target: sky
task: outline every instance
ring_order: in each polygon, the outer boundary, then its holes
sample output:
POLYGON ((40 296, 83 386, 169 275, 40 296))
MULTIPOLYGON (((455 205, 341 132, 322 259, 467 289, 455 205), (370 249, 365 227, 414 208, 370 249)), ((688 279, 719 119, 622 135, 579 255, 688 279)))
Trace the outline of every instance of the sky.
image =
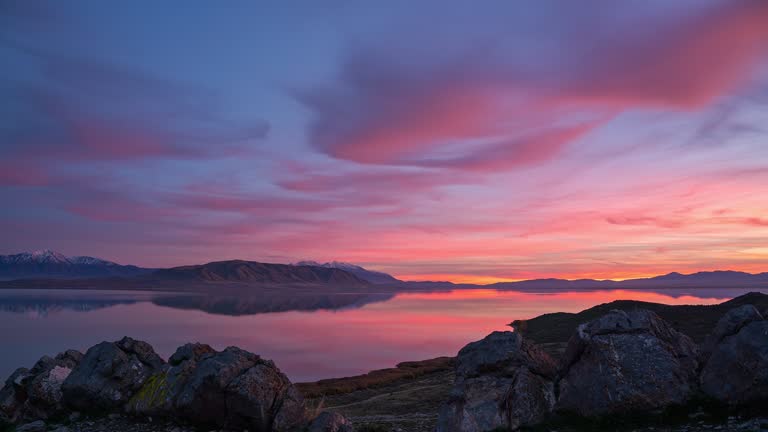
POLYGON ((667 273, 725 269, 759 272, 768 270, 768 0, 747 0, 419 1, 130 1, 0 1, 0 254, 48 248, 70 255, 91 255, 127 264, 161 267, 231 259, 284 263, 305 259, 349 261, 405 279, 484 283, 545 277, 620 279, 667 273))

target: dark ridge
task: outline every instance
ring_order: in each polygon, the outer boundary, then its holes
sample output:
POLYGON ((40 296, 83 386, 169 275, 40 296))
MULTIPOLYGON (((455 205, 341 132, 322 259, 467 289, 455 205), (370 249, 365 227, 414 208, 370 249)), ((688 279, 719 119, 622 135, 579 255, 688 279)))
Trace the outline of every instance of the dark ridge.
POLYGON ((282 264, 275 264, 236 260, 228 261, 212 262, 207 264, 177 267, 155 271, 149 277, 154 280, 187 281, 218 282, 248 282, 268 284, 332 284, 346 286, 368 285, 368 282, 346 271, 340 269, 311 266, 297 266, 282 264))

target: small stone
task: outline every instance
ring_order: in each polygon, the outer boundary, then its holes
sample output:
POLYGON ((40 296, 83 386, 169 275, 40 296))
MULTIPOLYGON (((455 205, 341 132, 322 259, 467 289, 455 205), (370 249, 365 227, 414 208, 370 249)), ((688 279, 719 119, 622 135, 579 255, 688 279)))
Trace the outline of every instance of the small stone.
POLYGON ((108 418, 113 420, 118 419, 122 416, 121 415, 117 413, 112 413, 108 415, 108 418))
POLYGON ((33 422, 22 425, 16 428, 16 432, 46 432, 46 427, 45 422, 41 420, 38 420, 33 422))
POLYGON ((64 426, 60 426, 50 431, 53 432, 70 432, 70 430, 68 427, 64 426))
POLYGON ((80 412, 74 411, 76 412, 72 412, 69 416, 69 420, 73 422, 74 422, 80 419, 81 415, 80 412))

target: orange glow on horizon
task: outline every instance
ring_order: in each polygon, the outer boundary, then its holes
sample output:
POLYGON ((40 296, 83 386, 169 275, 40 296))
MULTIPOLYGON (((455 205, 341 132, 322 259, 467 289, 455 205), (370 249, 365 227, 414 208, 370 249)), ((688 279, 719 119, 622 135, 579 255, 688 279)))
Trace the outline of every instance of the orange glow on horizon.
POLYGON ((394 276, 401 280, 415 282, 421 281, 450 282, 456 284, 488 285, 496 283, 507 283, 541 279, 560 279, 573 281, 583 279, 619 281, 651 278, 675 272, 683 274, 693 274, 698 272, 717 271, 721 270, 728 271, 738 271, 755 274, 766 272, 765 266, 757 265, 748 266, 731 268, 685 269, 657 272, 650 271, 638 272, 602 273, 573 273, 554 275, 531 274, 527 277, 519 278, 513 278, 501 276, 492 276, 465 274, 452 274, 448 273, 432 274, 398 275, 394 276))

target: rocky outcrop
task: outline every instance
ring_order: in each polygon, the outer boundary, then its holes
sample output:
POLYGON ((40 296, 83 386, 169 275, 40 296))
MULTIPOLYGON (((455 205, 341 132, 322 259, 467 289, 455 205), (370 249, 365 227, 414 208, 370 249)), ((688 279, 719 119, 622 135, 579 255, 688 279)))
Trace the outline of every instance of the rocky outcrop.
POLYGON ((701 349, 701 360, 704 364, 711 354, 724 339, 730 336, 737 334, 740 330, 751 322, 762 321, 764 317, 753 305, 747 304, 730 310, 719 320, 713 330, 703 343, 701 349))
POLYGON ((519 333, 495 332, 480 341, 469 344, 459 352, 456 369, 456 382, 448 401, 440 411, 438 432, 476 432, 497 429, 514 429, 566 414, 590 418, 642 413, 682 405, 695 398, 706 396, 733 406, 765 407, 768 402, 768 321, 754 306, 746 304, 733 309, 721 318, 703 344, 701 351, 689 337, 677 331, 653 312, 640 309, 626 311, 614 310, 596 319, 580 325, 571 337, 557 373, 553 371, 552 363, 540 349, 524 340, 519 333))
POLYGON ((107 411, 119 409, 143 386, 147 379, 162 369, 165 363, 154 351, 150 344, 126 337, 117 342, 103 342, 89 349, 80 363, 64 381, 62 388, 65 403, 73 409, 81 411, 107 411))
POLYGON ((62 384, 72 371, 81 361, 84 356, 79 352, 70 350, 53 357, 43 356, 31 369, 21 368, 16 370, 6 382, 0 393, 0 422, 13 423, 28 420, 47 419, 62 413, 64 409, 62 402, 62 384))
POLYGON ((628 312, 615 310, 591 322, 580 325, 569 342, 563 361, 556 410, 588 417, 627 413, 668 407, 685 403, 696 389, 697 347, 690 338, 676 331, 654 313, 646 310, 637 310, 628 312))
POLYGON ((745 305, 730 311, 719 321, 708 342, 709 355, 701 372, 701 387, 705 394, 724 403, 732 405, 768 403, 768 323, 752 305, 745 305))
POLYGON ((230 347, 220 352, 205 344, 187 344, 177 349, 166 364, 149 344, 126 337, 117 342, 103 342, 89 349, 84 356, 77 351, 67 351, 54 358, 44 357, 30 369, 18 369, 6 382, 0 393, 0 422, 18 425, 40 422, 53 416, 66 417, 66 409, 112 415, 121 414, 162 417, 198 427, 212 427, 236 430, 288 432, 307 429, 334 432, 352 432, 351 424, 339 414, 324 413, 310 423, 302 396, 286 376, 270 361, 236 347, 230 347))
POLYGON ((468 344, 457 354, 456 381, 448 402, 440 409, 437 432, 479 432, 500 428, 514 430, 522 426, 538 423, 552 410, 555 402, 554 383, 556 369, 554 361, 536 346, 524 340, 520 334, 512 332, 494 332, 482 340, 468 344))
POLYGON ((205 344, 188 344, 181 347, 170 357, 168 367, 150 378, 147 383, 127 404, 127 410, 133 414, 164 415, 186 420, 195 424, 260 431, 287 431, 307 421, 302 397, 284 374, 270 361, 235 347, 230 347, 219 353, 205 344))

